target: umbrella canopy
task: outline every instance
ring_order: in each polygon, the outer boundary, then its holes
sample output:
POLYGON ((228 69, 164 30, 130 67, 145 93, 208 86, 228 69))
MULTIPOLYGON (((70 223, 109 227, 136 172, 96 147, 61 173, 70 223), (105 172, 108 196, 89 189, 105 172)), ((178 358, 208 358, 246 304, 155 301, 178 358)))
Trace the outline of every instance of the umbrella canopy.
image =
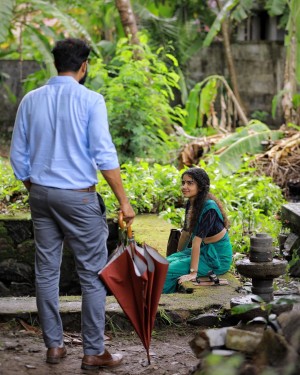
MULTIPOLYGON (((141 247, 136 244, 132 234, 131 227, 127 227, 127 234, 129 241, 128 245, 121 244, 115 251, 106 266, 99 272, 99 276, 116 298, 124 312, 128 317, 141 340, 147 352, 148 361, 150 365, 150 356, 149 352, 152 330, 154 326, 159 301, 168 269, 168 261, 153 248, 145 244, 141 247)), ((123 226, 122 218, 119 218, 120 226, 123 226)))

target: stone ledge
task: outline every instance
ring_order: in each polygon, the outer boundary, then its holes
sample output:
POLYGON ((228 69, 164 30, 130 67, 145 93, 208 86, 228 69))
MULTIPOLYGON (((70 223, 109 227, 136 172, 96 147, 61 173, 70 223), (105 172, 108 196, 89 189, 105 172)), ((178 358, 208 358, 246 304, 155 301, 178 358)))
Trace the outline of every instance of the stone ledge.
MULTIPOLYGON (((229 279, 229 285, 219 286, 195 287, 193 294, 181 294, 177 293, 173 294, 161 295, 156 320, 156 324, 160 324, 161 320, 168 320, 175 323, 183 323, 194 316, 205 312, 212 308, 219 310, 230 310, 230 300, 239 295, 235 289, 241 284, 232 274, 228 273, 221 277, 229 279)), ((29 322, 37 320, 37 311, 35 297, 6 297, 0 299, 0 323, 14 319, 22 319, 29 322)), ((80 330, 81 308, 81 296, 67 296, 65 297, 60 297, 60 307, 64 328, 66 330, 80 330)), ((106 302, 106 319, 108 324, 112 324, 122 329, 132 329, 132 327, 123 311, 114 296, 108 296, 106 302)))
MULTIPOLYGON (((230 310, 230 300, 239 295, 235 289, 241 284, 231 273, 227 273, 221 276, 229 281, 229 285, 217 286, 195 287, 191 283, 187 283, 187 288, 192 286, 194 290, 192 294, 170 294, 161 296, 155 324, 160 324, 159 322, 168 320, 175 323, 182 323, 199 314, 205 313, 212 308, 218 310, 230 310)), ((165 256, 170 230, 173 226, 156 215, 138 215, 135 219, 132 228, 134 232, 136 242, 141 243, 145 242, 154 248, 160 253, 165 256)), ((37 311, 35 301, 35 297, 8 297, 4 298, 0 298, 0 321, 7 321, 13 319, 23 319, 29 322, 34 321, 37 317, 37 311)), ((62 318, 65 330, 80 330, 81 310, 81 296, 60 296, 60 302, 62 318)), ((132 327, 115 298, 108 295, 106 305, 106 317, 107 323, 123 329, 128 329, 132 330, 132 327)))
POLYGON ((286 225, 293 231, 299 235, 300 233, 300 203, 287 203, 289 204, 284 204, 282 207, 281 218, 283 222, 286 221, 286 225))

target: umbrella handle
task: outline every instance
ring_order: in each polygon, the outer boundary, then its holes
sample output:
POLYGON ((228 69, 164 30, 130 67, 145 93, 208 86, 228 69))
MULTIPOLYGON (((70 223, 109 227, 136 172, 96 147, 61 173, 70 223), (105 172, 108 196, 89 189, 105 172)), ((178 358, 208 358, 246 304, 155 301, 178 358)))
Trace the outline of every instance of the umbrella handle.
MULTIPOLYGON (((126 227, 125 223, 124 225, 123 215, 122 211, 119 211, 118 217, 118 221, 120 228, 124 230, 126 227)), ((132 229, 131 226, 128 226, 127 229, 127 235, 129 239, 133 239, 132 229)))
MULTIPOLYGON (((131 256, 133 259, 136 253, 134 243, 134 238, 132 232, 131 226, 128 226, 127 229, 127 235, 129 244, 129 248, 131 252, 131 256)), ((126 226, 127 225, 124 225, 123 215, 122 211, 119 211, 118 218, 118 222, 121 229, 125 230, 126 226)))

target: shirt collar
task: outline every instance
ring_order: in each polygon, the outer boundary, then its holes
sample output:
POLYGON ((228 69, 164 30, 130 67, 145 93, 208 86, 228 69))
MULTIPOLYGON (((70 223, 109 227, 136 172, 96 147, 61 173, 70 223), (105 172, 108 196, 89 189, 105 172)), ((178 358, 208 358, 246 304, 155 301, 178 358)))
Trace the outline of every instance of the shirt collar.
POLYGON ((57 84, 66 83, 64 84, 71 83, 78 83, 79 85, 79 82, 75 80, 76 79, 71 76, 56 76, 52 77, 48 80, 47 84, 57 84))

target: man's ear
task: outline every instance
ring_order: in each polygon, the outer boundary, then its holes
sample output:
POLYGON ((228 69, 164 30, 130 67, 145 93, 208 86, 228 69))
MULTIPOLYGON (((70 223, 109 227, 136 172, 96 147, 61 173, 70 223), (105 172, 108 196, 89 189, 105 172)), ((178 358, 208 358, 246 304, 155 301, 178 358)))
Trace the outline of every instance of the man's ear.
POLYGON ((87 66, 88 64, 87 60, 83 62, 80 68, 81 71, 84 75, 87 70, 87 66))

